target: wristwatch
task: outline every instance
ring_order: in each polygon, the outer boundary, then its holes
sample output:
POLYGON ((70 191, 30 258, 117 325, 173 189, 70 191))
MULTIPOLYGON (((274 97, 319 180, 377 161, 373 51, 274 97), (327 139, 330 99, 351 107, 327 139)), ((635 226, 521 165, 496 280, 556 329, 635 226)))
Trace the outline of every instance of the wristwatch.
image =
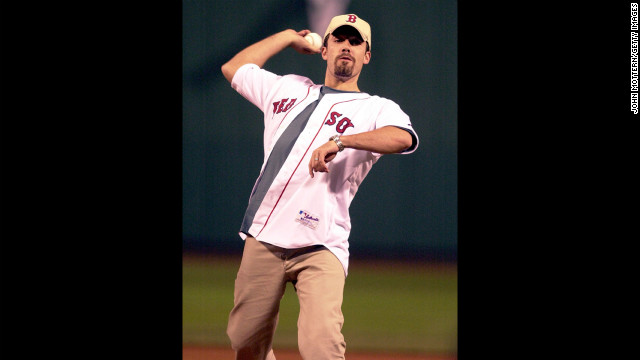
POLYGON ((340 152, 344 150, 344 146, 340 139, 340 137, 339 135, 335 135, 329 138, 330 141, 334 141, 337 145, 339 149, 338 151, 340 152))

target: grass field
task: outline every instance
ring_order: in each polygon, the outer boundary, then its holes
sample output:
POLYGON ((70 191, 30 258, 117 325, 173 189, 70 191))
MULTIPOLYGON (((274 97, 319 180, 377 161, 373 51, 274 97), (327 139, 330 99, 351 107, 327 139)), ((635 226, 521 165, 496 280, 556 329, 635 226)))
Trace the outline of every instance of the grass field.
MULTIPOLYGON (((439 265, 421 263, 405 264, 397 262, 365 262, 352 259, 344 293, 343 311, 345 318, 343 332, 349 349, 367 351, 402 352, 428 354, 457 354, 457 268, 455 264, 439 265)), ((228 314, 233 305, 233 285, 240 260, 239 256, 230 258, 185 256, 183 260, 183 345, 228 346, 229 342, 225 332, 228 314)), ((299 307, 293 287, 289 284, 281 303, 280 319, 274 342, 274 348, 297 348, 297 315, 299 307)))

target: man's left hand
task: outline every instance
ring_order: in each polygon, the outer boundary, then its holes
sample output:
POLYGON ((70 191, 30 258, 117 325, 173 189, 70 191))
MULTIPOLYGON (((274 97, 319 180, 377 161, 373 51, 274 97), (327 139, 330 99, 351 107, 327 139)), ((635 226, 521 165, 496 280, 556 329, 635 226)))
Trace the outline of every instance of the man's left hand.
POLYGON ((329 172, 328 163, 333 160, 336 156, 339 149, 337 144, 333 141, 329 141, 312 152, 308 167, 309 169, 309 173, 312 178, 314 177, 314 172, 329 172))

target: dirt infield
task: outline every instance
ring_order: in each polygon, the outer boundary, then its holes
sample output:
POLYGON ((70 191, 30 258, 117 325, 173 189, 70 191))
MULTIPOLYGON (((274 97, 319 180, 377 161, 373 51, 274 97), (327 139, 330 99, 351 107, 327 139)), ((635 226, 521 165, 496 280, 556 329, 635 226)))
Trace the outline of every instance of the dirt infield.
MULTIPOLYGON (((347 350, 346 359, 351 360, 457 360, 457 356, 453 355, 424 355, 402 354, 368 353, 349 353, 347 350)), ((183 347, 183 360, 234 360, 234 353, 231 349, 208 347, 196 347, 190 346, 188 347, 183 347)), ((273 350, 278 360, 303 360, 297 350, 273 350)))

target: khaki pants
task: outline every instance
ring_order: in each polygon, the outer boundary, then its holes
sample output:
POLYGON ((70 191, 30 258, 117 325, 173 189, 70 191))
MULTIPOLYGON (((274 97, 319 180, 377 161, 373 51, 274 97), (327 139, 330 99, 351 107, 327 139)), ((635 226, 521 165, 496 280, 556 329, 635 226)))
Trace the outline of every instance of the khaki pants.
POLYGON ((272 343, 277 324, 280 301, 284 294, 287 282, 292 282, 299 300, 300 310, 298 321, 298 343, 300 354, 304 360, 317 360, 344 359, 346 344, 341 331, 344 319, 341 309, 345 279, 343 267, 335 255, 322 246, 308 247, 300 249, 285 249, 257 241, 254 237, 247 237, 245 242, 242 260, 235 283, 234 298, 234 307, 230 313, 227 331, 232 347, 236 352, 236 359, 275 359, 272 348, 272 343))

